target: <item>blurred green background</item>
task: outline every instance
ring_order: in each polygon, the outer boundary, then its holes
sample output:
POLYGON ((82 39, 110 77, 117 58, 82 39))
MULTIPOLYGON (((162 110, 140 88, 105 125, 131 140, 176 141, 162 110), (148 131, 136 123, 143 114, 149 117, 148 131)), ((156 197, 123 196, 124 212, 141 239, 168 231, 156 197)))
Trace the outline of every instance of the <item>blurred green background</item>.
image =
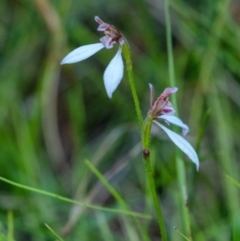
MULTIPOLYGON (((117 46, 110 50, 104 49, 87 60, 76 64, 60 66, 61 59, 70 51, 82 45, 99 42, 103 34, 97 31, 98 24, 93 20, 96 15, 106 22, 117 26, 127 39, 131 47, 135 78, 143 115, 147 113, 149 105, 149 83, 154 84, 156 97, 169 85, 168 65, 164 8, 164 0, 139 0, 121 1, 99 0, 32 0, 0 0, 0 175, 16 182, 74 199, 112 208, 120 208, 114 199, 85 164, 85 159, 90 160, 122 196, 131 210, 151 214, 152 220, 139 219, 141 234, 138 225, 126 216, 84 208, 15 187, 0 181, 0 240, 55 240, 54 235, 44 226, 45 222, 66 240, 160 240, 157 223, 145 176, 144 166, 141 155, 141 142, 133 103, 126 73, 112 99, 108 99, 103 83, 103 73, 107 65, 116 52, 117 46), (9 234, 11 220, 13 220, 13 233, 9 234)), ((240 181, 239 173, 240 113, 240 0, 207 0, 174 0, 170 1, 175 69, 178 90, 177 95, 180 118, 189 125, 191 131, 187 138, 198 152, 201 164, 199 173, 186 157, 186 177, 188 185, 188 206, 191 219, 192 240, 203 241, 210 240, 215 241, 240 240, 239 189, 224 176, 226 174, 240 181)), ((175 147, 158 128, 153 128, 152 149, 154 176, 162 206, 169 240, 184 240, 174 228, 184 233, 182 225, 182 216, 179 205, 179 192, 175 161, 175 147)))

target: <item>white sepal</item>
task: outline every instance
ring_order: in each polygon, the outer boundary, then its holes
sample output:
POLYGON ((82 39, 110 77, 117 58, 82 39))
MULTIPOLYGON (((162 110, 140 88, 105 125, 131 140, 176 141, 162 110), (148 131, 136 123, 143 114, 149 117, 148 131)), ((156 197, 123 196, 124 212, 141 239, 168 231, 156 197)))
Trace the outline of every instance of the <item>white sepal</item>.
POLYGON ((199 160, 197 155, 195 151, 191 145, 181 136, 170 130, 158 122, 156 121, 153 122, 158 125, 161 129, 163 129, 176 146, 178 146, 190 159, 190 160, 196 164, 196 168, 198 172, 199 166, 199 160))
POLYGON ((123 76, 123 73, 124 67, 121 52, 122 52, 120 47, 116 54, 107 67, 104 73, 104 76, 103 76, 105 88, 109 98, 113 97, 112 96, 112 93, 115 91, 119 84, 123 76))
POLYGON ((157 117, 159 118, 165 120, 170 123, 173 124, 174 124, 182 128, 182 135, 185 136, 189 131, 189 127, 185 124, 182 122, 182 120, 175 116, 171 115, 161 115, 157 117))
POLYGON ((105 46, 101 43, 95 43, 97 44, 93 44, 82 46, 78 48, 77 48, 71 52, 66 56, 64 58, 61 62, 61 64, 69 64, 79 62, 88 58, 93 55, 97 52, 101 50, 105 46))

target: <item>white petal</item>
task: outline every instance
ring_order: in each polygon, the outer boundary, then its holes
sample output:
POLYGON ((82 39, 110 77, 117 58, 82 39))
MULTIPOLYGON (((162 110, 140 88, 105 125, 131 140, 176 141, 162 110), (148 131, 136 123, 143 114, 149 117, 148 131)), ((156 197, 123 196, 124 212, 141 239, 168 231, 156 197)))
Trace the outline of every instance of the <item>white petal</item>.
POLYGON ((61 62, 61 64, 69 64, 78 62, 86 59, 94 54, 103 48, 104 48, 104 45, 101 43, 95 43, 97 44, 93 44, 82 46, 78 48, 77 48, 71 52, 66 56, 65 57, 61 62))
POLYGON ((106 91, 110 99, 112 96, 112 94, 118 86, 123 76, 123 73, 124 67, 121 53, 121 49, 120 47, 117 53, 111 61, 107 67, 104 73, 104 83, 106 91))
POLYGON ((163 119, 170 123, 174 124, 182 128, 183 129, 182 134, 184 137, 189 131, 189 127, 185 124, 182 122, 182 120, 175 116, 171 115, 161 115, 159 116, 158 117, 158 118, 163 119))
POLYGON ((196 164, 196 168, 198 172, 199 166, 199 160, 197 155, 195 151, 191 145, 181 136, 170 130, 161 124, 156 121, 153 122, 158 125, 158 126, 164 130, 169 137, 174 143, 176 145, 190 158, 190 160, 196 164))

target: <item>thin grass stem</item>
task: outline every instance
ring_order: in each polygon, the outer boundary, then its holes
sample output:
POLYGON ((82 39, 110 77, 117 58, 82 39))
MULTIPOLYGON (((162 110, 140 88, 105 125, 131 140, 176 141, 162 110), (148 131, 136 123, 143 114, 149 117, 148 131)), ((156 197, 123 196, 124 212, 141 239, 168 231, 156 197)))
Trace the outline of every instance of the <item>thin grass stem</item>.
POLYGON ((8 216, 8 225, 7 240, 10 241, 14 241, 14 222, 13 213, 12 211, 8 211, 7 218, 8 216))
POLYGON ((48 230, 50 230, 51 233, 60 241, 65 241, 57 234, 56 233, 48 224, 45 224, 45 226, 46 226, 48 230))
POLYGON ((0 176, 0 180, 14 186, 30 191, 54 198, 67 202, 90 208, 95 209, 101 211, 105 211, 115 213, 119 213, 131 216, 147 219, 151 219, 151 216, 148 215, 135 212, 117 209, 108 208, 95 205, 77 201, 72 199, 61 196, 56 194, 39 189, 23 185, 12 181, 8 179, 4 178, 0 176))
MULTIPOLYGON (((95 167, 90 161, 86 160, 85 161, 86 165, 88 166, 93 173, 97 176, 100 181, 113 196, 119 204, 121 208, 126 209, 124 210, 129 210, 129 208, 127 204, 123 198, 121 196, 115 189, 108 181, 95 167)), ((131 236, 131 240, 138 240, 139 238, 135 232, 130 228, 132 225, 129 221, 128 219, 124 218, 123 220, 127 231, 130 238, 131 236)), ((140 232, 142 240, 149 240, 146 233, 139 223, 136 221, 135 223, 138 228, 138 231, 140 232)))
MULTIPOLYGON (((185 166, 180 154, 179 151, 176 151, 176 164, 178 180, 181 196, 181 204, 184 229, 187 234, 189 239, 191 239, 191 235, 190 220, 189 211, 187 205, 187 192, 186 175, 185 166)), ((164 7, 166 26, 166 40, 167 44, 168 62, 169 79, 171 87, 176 86, 174 62, 172 43, 172 35, 171 24, 169 6, 169 0, 165 0, 164 3, 164 7)), ((177 114, 179 113, 178 109, 177 100, 175 95, 173 95, 172 100, 176 113, 177 114)))

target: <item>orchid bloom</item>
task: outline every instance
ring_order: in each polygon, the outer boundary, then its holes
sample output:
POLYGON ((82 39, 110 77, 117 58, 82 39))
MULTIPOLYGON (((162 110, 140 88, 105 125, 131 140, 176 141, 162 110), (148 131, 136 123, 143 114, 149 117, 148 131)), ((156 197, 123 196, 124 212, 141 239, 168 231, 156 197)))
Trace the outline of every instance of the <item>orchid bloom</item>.
POLYGON ((103 31, 106 35, 100 39, 100 43, 85 45, 75 49, 66 56, 61 62, 61 64, 69 64, 79 62, 88 58, 105 47, 107 49, 111 49, 115 43, 119 43, 119 48, 116 54, 110 62, 105 71, 103 76, 105 88, 108 96, 110 98, 112 97, 112 93, 116 90, 123 76, 123 72, 124 68, 121 52, 122 52, 122 46, 125 42, 124 38, 118 29, 114 26, 104 22, 97 16, 95 16, 95 21, 99 24, 98 31, 103 31))
POLYGON ((182 135, 185 136, 189 131, 189 130, 188 126, 181 121, 178 117, 174 116, 175 111, 171 103, 168 99, 169 99, 169 95, 175 93, 178 89, 175 87, 170 88, 166 88, 162 94, 153 102, 153 98, 154 90, 153 86, 150 84, 150 107, 149 114, 155 124, 159 126, 169 137, 175 145, 179 147, 190 159, 192 162, 196 164, 196 168, 198 171, 199 167, 199 160, 197 155, 195 151, 191 145, 180 135, 167 128, 167 127, 160 123, 160 121, 162 121, 168 124, 168 125, 173 124, 178 126, 182 128, 182 135))

